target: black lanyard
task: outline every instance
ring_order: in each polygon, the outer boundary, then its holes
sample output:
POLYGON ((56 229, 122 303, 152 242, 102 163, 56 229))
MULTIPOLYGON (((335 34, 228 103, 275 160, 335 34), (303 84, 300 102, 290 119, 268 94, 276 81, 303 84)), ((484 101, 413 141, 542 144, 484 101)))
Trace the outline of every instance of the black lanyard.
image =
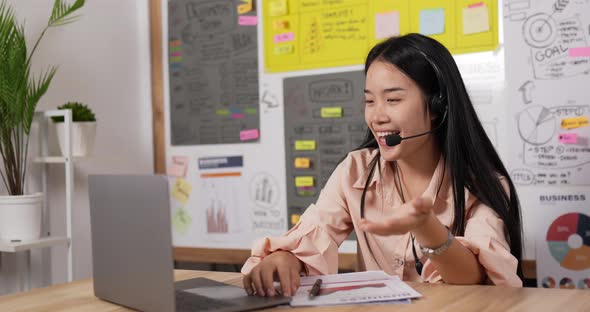
MULTIPOLYGON (((379 162, 380 152, 375 157, 372 162, 373 164, 371 168, 365 184, 361 198, 360 209, 360 214, 361 218, 364 218, 364 212, 366 192, 369 184, 374 174, 375 167, 379 166, 379 170, 381 173, 380 160, 379 162)), ((415 262, 415 269, 419 276, 422 272, 423 265, 417 255, 414 241, 414 237, 415 236, 411 235, 412 246, 412 250, 415 262)), ((397 162, 394 161, 395 172, 398 182, 400 189, 400 193, 403 203, 405 203, 405 200, 401 183, 401 179, 399 175, 399 171, 397 166, 397 162)), ((369 242, 367 238, 366 232, 363 232, 367 246, 376 264, 380 267, 371 249, 369 242)))

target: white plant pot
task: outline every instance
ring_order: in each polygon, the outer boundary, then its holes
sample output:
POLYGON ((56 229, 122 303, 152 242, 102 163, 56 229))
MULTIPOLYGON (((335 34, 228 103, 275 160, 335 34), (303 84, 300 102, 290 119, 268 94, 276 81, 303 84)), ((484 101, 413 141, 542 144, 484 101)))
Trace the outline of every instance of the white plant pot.
MULTIPOLYGON (((71 131, 72 133, 71 139, 72 155, 76 157, 90 156, 93 150, 96 132, 96 122, 73 122, 71 131)), ((62 154, 64 157, 66 153, 65 142, 66 138, 65 131, 65 124, 62 122, 56 123, 58 140, 62 154)))
POLYGON ((18 240, 21 241, 26 241, 39 239, 41 235, 41 218, 42 212, 43 192, 30 195, 6 196, 0 196, 0 239, 6 241, 18 240))

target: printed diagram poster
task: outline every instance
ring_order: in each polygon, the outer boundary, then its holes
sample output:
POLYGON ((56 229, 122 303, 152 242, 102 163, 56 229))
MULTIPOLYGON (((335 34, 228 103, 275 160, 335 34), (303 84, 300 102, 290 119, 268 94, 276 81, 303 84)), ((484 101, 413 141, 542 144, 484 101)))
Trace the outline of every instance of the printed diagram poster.
MULTIPOLYGON (((287 224, 284 213, 278 205, 281 195, 278 179, 267 172, 256 172, 249 180, 247 185, 249 196, 249 200, 250 210, 252 214, 252 231, 255 237, 268 236, 266 235, 277 236, 282 235, 285 231, 287 224)), ((246 185, 241 186, 243 189, 246 185)))
POLYGON ((590 79, 590 1, 536 0, 509 0, 504 3, 504 17, 506 40, 506 77, 508 84, 507 96, 509 111, 508 137, 511 141, 509 159, 511 175, 514 182, 521 185, 590 185, 590 129, 587 124, 590 114, 590 99, 588 95, 588 83, 590 79))
POLYGON ((537 281, 538 286, 543 288, 582 289, 590 289, 590 221, 589 192, 549 192, 538 196, 538 209, 544 211, 545 216, 536 241, 537 281))
POLYGON ((222 157, 204 157, 198 159, 199 175, 199 222, 200 232, 204 234, 207 239, 212 241, 219 240, 238 239, 250 232, 250 214, 243 200, 244 196, 244 192, 242 187, 244 180, 242 176, 243 164, 243 156, 224 156, 222 157))

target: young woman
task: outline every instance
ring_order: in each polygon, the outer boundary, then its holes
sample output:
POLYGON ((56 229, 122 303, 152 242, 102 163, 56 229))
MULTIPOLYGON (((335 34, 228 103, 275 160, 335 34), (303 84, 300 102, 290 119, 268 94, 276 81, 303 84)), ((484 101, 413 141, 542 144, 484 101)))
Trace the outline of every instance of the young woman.
POLYGON ((310 205, 296 225, 282 237, 265 238, 255 243, 252 253, 242 270, 245 289, 248 293, 263 296, 274 296, 273 280, 279 280, 284 295, 292 296, 298 287, 300 273, 314 275, 337 273, 338 247, 354 229, 358 240, 358 251, 361 264, 366 270, 381 270, 409 281, 442 282, 453 284, 486 284, 522 286, 520 264, 522 249, 522 232, 518 198, 513 183, 477 117, 453 58, 445 47, 431 38, 416 33, 389 39, 375 46, 368 55, 365 66, 365 119, 369 130, 362 146, 351 153, 337 166, 315 204, 310 205))

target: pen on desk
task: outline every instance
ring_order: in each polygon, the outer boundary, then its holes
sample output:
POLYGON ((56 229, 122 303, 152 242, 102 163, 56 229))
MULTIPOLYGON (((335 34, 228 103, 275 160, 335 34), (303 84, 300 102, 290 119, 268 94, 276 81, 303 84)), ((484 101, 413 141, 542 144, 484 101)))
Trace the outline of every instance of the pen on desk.
POLYGON ((317 279, 312 287, 312 288, 309 294, 309 298, 312 299, 317 295, 318 297, 322 282, 322 279, 317 279))

